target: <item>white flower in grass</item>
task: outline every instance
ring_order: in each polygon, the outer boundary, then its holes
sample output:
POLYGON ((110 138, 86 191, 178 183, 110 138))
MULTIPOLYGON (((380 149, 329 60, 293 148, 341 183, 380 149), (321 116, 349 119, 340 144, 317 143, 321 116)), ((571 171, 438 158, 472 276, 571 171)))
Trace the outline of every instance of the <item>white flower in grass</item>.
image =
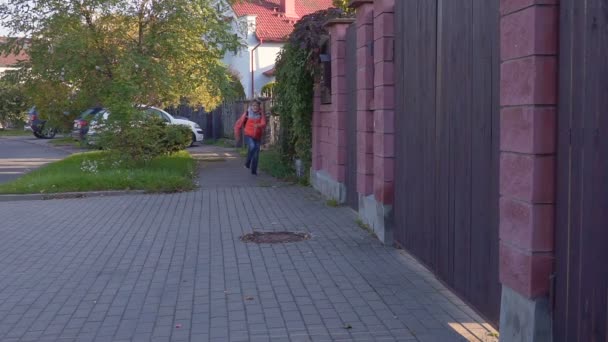
POLYGON ((98 165, 97 161, 89 160, 84 159, 80 168, 82 172, 86 173, 97 174, 98 172, 98 165))

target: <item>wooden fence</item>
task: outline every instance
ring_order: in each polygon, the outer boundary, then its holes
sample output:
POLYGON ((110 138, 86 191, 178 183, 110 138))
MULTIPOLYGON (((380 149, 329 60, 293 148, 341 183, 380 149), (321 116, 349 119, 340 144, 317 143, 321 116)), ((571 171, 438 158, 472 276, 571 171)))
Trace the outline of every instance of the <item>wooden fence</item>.
POLYGON ((606 62, 608 58, 608 2, 604 0, 562 0, 560 4, 560 76, 558 128, 558 162, 556 238, 554 329, 554 342, 585 341, 608 341, 608 272, 604 263, 608 257, 608 189, 606 181, 608 173, 608 98, 605 93, 608 88, 608 69, 606 62))
MULTIPOLYGON (((203 129, 205 136, 205 140, 210 139, 214 140, 221 139, 234 139, 234 133, 233 128, 236 122, 246 109, 247 101, 243 100, 237 100, 235 101, 226 101, 212 111, 208 112, 201 107, 194 107, 186 105, 181 105, 177 107, 168 108, 167 111, 175 117, 188 119, 199 124, 203 129)), ((264 147, 268 148, 278 144, 279 139, 280 121, 279 116, 271 112, 272 99, 268 99, 263 102, 262 108, 267 115, 268 125, 262 143, 264 147)))
POLYGON ((498 325, 501 289, 498 274, 498 154, 499 113, 498 108, 499 72, 499 0, 469 0, 466 7, 460 1, 440 0, 395 1, 396 49, 396 110, 395 161, 395 199, 394 210, 395 240, 422 261, 453 289, 494 324, 498 325))

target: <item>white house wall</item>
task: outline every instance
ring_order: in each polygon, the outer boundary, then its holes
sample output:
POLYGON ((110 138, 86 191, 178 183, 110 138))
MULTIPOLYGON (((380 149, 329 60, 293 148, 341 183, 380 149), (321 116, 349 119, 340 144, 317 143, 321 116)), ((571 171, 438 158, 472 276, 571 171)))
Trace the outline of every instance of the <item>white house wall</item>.
POLYGON ((15 70, 18 68, 10 67, 0 67, 0 74, 2 74, 6 72, 6 71, 15 70))
POLYGON ((263 74, 264 72, 272 69, 275 64, 277 56, 283 45, 282 43, 264 43, 259 46, 254 53, 254 95, 251 91, 251 52, 258 43, 256 38, 254 43, 248 42, 248 47, 235 54, 230 53, 225 56, 224 61, 232 69, 238 74, 245 91, 246 97, 251 97, 260 95, 262 87, 268 83, 274 81, 274 77, 270 77, 263 74))
POLYGON ((251 76, 251 51, 259 42, 255 34, 256 29, 257 19, 255 15, 239 17, 238 19, 225 0, 218 1, 224 4, 226 10, 224 14, 233 18, 232 25, 233 32, 240 38, 245 47, 235 54, 229 51, 225 56, 223 62, 227 65, 238 75, 247 97, 251 97, 260 95, 262 87, 268 83, 274 81, 274 77, 270 77, 263 74, 274 67, 277 56, 284 44, 273 42, 265 42, 260 45, 254 53, 254 87, 252 95, 251 76))

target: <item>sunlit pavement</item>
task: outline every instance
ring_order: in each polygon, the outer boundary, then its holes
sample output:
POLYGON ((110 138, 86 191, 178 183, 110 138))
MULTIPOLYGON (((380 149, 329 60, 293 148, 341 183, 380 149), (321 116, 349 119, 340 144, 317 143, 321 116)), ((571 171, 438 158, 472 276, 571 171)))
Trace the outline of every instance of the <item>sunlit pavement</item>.
POLYGON ((107 197, 38 201, 2 202, 0 208, 0 341, 348 341, 421 341, 425 342, 478 341, 497 341, 495 331, 405 251, 385 246, 358 226, 355 213, 348 208, 327 206, 323 198, 310 188, 288 185, 249 175, 238 156, 220 148, 201 146, 188 149, 202 161, 200 172, 201 188, 187 193, 107 197), (240 235, 253 230, 309 232, 311 240, 286 244, 262 245, 241 242, 240 235))

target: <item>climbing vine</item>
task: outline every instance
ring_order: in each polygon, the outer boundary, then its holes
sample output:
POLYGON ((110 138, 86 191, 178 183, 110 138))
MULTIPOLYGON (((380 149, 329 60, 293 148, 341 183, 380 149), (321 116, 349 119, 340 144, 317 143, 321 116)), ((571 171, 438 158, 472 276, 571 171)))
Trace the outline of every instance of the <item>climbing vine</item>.
POLYGON ((276 111, 281 117, 281 130, 280 145, 283 161, 289 163, 296 158, 303 160, 306 169, 310 166, 312 145, 312 122, 314 83, 318 78, 320 71, 319 55, 323 41, 327 40, 328 34, 324 26, 328 20, 348 15, 342 9, 332 8, 313 13, 304 17, 296 23, 288 41, 278 55, 276 65, 276 84, 274 88, 276 111))
POLYGON ((334 7, 342 9, 343 11, 347 13, 351 13, 355 11, 353 9, 349 7, 349 4, 350 0, 333 0, 332 2, 334 7))

